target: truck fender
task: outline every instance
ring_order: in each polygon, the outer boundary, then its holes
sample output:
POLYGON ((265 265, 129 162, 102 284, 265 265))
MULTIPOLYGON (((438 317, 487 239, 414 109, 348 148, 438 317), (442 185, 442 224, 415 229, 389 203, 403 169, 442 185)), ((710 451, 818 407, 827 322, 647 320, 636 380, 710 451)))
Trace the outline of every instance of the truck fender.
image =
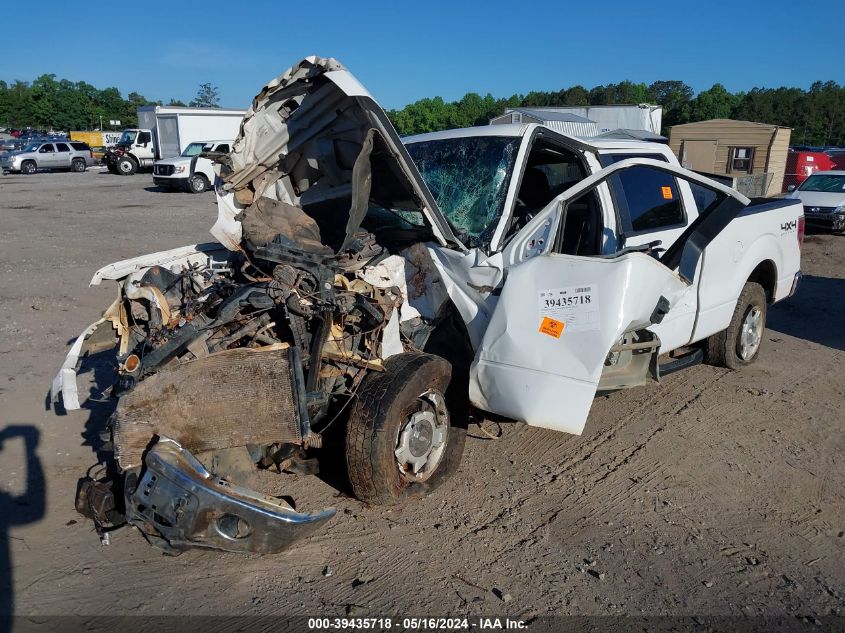
POLYGON ((767 233, 758 236, 754 241, 747 245, 736 239, 731 246, 733 257, 729 264, 735 270, 729 275, 721 275, 718 271, 710 270, 706 277, 701 278, 700 297, 709 297, 708 305, 702 306, 699 315, 692 340, 698 341, 723 330, 728 326, 742 289, 749 280, 761 283, 767 295, 769 304, 783 297, 778 296, 779 275, 783 265, 784 257, 782 244, 775 235, 767 233))

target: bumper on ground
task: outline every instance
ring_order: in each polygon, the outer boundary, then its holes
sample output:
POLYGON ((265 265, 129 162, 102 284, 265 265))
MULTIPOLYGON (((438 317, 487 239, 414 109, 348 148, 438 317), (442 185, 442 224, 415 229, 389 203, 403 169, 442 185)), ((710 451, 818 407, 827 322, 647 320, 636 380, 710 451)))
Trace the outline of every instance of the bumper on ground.
POLYGON ((283 501, 231 484, 209 473, 195 457, 174 440, 162 437, 147 453, 141 475, 135 484, 128 475, 126 483, 126 519, 141 530, 147 538, 163 549, 177 551, 197 547, 239 552, 270 554, 282 551, 294 542, 311 534, 335 515, 334 508, 311 514, 298 513, 283 501))

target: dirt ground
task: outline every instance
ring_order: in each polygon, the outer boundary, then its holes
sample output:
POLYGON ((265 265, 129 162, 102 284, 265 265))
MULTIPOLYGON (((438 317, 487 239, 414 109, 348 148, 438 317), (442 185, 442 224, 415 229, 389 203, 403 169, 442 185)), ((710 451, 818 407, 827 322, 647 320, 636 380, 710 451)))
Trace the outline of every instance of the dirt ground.
MULTIPOLYGON (((131 528, 114 533, 110 547, 101 545, 90 523, 74 512, 76 482, 97 462, 92 447, 103 416, 102 402, 62 416, 49 407, 48 389, 70 343, 116 295, 114 286, 87 287, 92 274, 100 265, 131 256, 205 240, 216 213, 214 196, 159 192, 145 173, 126 178, 91 169, 87 173, 0 176, 0 596, 0 614, 151 615, 450 615, 505 614, 528 620, 547 615, 827 616, 845 614, 845 465, 843 450, 845 332, 840 323, 845 307, 845 237, 810 235, 804 245, 804 283, 797 297, 772 307, 762 353, 756 364, 737 373, 704 365, 667 377, 662 383, 597 398, 583 436, 576 437, 511 423, 495 441, 473 426, 459 474, 430 497, 399 509, 369 508, 317 477, 283 479, 284 489, 305 511, 334 505, 339 511, 326 530, 279 556, 263 557, 193 551, 178 557, 163 556, 131 528)), ((483 429, 495 435, 497 425, 487 422, 483 429)))

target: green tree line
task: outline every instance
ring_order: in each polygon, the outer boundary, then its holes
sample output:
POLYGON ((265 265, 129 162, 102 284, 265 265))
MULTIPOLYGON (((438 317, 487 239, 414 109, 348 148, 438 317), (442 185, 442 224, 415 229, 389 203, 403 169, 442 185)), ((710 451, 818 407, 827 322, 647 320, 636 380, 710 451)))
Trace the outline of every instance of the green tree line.
MULTIPOLYGON (((533 91, 504 98, 468 93, 456 101, 448 102, 439 97, 421 99, 388 113, 400 134, 406 135, 488 123, 490 119, 503 113, 506 107, 539 107, 655 103, 663 106, 663 134, 673 125, 715 118, 729 118, 769 123, 793 128, 792 139, 793 144, 824 145, 845 145, 845 87, 833 81, 816 82, 807 90, 793 87, 755 88, 747 92, 732 93, 718 83, 696 95, 691 87, 679 80, 666 80, 650 84, 621 81, 588 89, 579 85, 555 91, 533 91)), ((99 89, 83 81, 74 82, 47 73, 32 81, 0 82, 0 125, 8 127, 67 130, 99 128, 101 116, 104 124, 113 119, 120 119, 122 127, 137 125, 137 107, 145 105, 162 105, 161 101, 150 101, 137 92, 131 92, 124 98, 116 87, 99 89)), ((209 84, 202 84, 192 104, 218 106, 217 88, 209 84)), ((172 99, 166 105, 186 105, 172 99)))
MULTIPOLYGON (((137 110, 139 106, 152 105, 163 105, 161 101, 152 101, 137 92, 131 92, 124 98, 119 90, 114 87, 99 89, 84 81, 74 82, 64 79, 57 79, 55 74, 44 74, 30 83, 18 80, 8 83, 0 79, 0 125, 11 128, 22 128, 49 129, 66 131, 99 129, 101 117, 105 128, 110 120, 121 120, 121 127, 131 127, 137 125, 137 110)), ((184 106, 183 102, 172 99, 167 105, 184 106)))
POLYGON ((732 93, 719 83, 696 95, 691 87, 677 79, 646 84, 627 81, 595 87, 589 90, 581 85, 550 92, 535 91, 498 99, 489 94, 468 93, 458 101, 446 102, 441 97, 425 98, 388 113, 394 125, 402 136, 467 126, 487 124, 491 118, 502 114, 506 107, 548 107, 650 103, 663 106, 663 134, 668 136, 668 128, 673 125, 717 118, 728 118, 761 122, 793 128, 792 144, 845 146, 845 87, 831 81, 813 83, 809 90, 788 87, 772 88, 755 88, 747 92, 732 93))

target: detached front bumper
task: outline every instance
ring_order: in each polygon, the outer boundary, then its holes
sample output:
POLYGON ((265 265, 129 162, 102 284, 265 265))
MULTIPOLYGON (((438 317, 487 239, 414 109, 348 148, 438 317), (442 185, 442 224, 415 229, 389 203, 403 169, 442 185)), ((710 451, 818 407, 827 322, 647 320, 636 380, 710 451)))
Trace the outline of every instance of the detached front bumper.
POLYGON ((127 521, 139 528, 150 541, 168 551, 179 551, 193 547, 265 554, 279 553, 296 541, 311 534, 335 515, 335 510, 331 508, 312 514, 299 513, 282 501, 231 484, 209 473, 195 457, 176 442, 162 437, 147 453, 139 480, 127 475, 125 496, 127 521))

